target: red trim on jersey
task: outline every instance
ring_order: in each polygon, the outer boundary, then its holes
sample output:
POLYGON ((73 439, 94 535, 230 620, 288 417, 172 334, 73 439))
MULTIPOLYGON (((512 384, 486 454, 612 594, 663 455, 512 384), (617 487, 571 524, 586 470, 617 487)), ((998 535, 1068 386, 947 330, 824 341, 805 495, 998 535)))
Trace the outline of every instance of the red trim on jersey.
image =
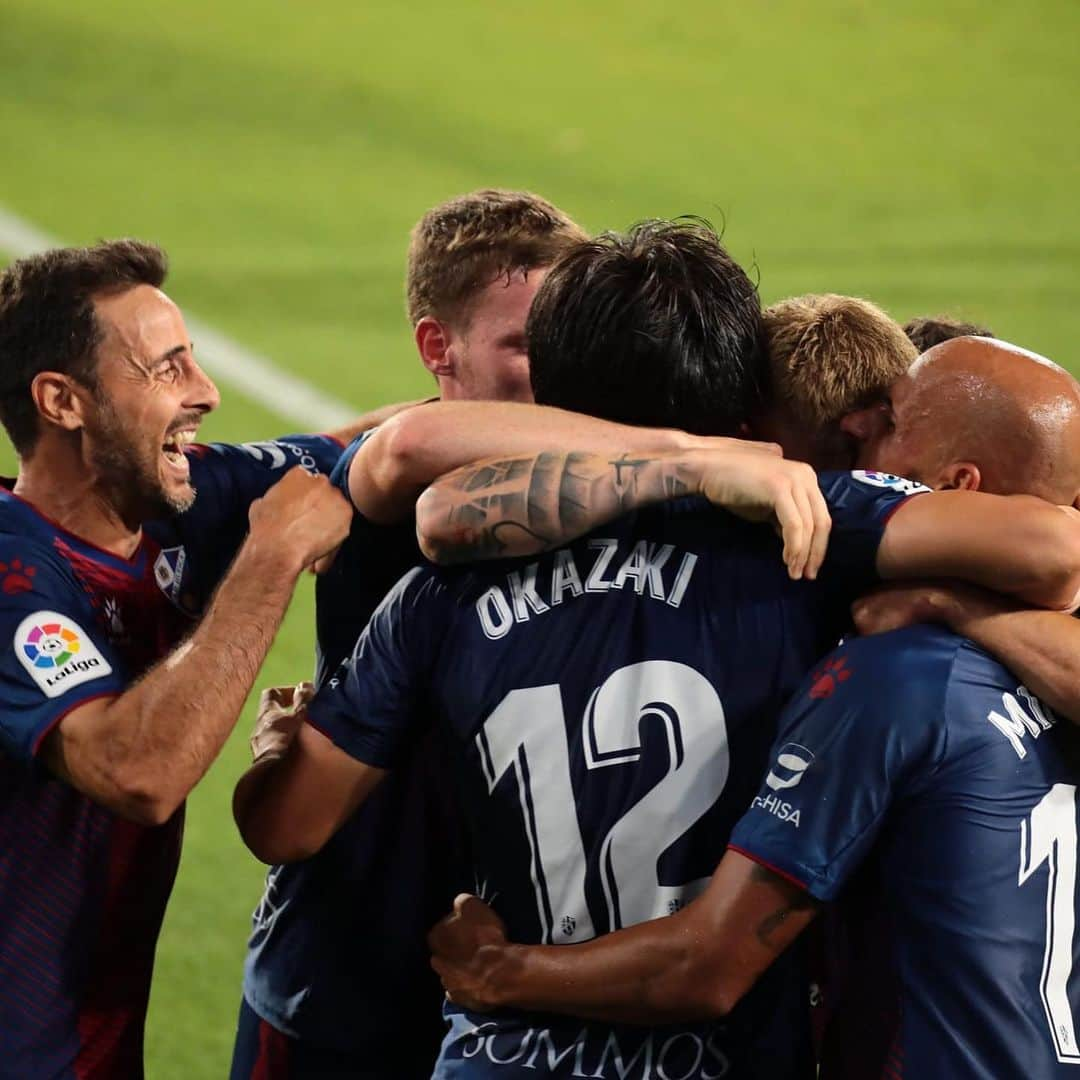
POLYGON ((289 1080, 290 1072, 289 1067, 290 1047, 292 1040, 288 1036, 260 1017, 258 1033, 259 1050, 250 1075, 250 1080, 289 1080))
POLYGON ((8 491, 9 495, 21 503, 55 530, 71 538, 81 545, 88 547, 117 560, 134 565, 139 559, 143 552, 143 547, 146 540, 145 532, 140 529, 140 539, 131 557, 121 555, 107 549, 67 529, 44 513, 35 505, 13 491, 8 491))
POLYGON ((104 698, 114 698, 120 695, 115 691, 104 691, 89 695, 69 705, 54 718, 50 722, 36 737, 32 746, 32 755, 36 757, 39 751, 41 744, 47 735, 67 716, 75 709, 92 701, 104 698))
POLYGON ((883 518, 881 523, 883 527, 887 525, 892 518, 900 509, 909 504, 911 500, 923 495, 931 493, 932 492, 914 492, 903 499, 890 508, 883 518))
POLYGON ((804 891, 809 892, 809 888, 805 883, 789 873, 778 868, 763 858, 735 844, 729 844, 728 849, 742 855, 804 891))

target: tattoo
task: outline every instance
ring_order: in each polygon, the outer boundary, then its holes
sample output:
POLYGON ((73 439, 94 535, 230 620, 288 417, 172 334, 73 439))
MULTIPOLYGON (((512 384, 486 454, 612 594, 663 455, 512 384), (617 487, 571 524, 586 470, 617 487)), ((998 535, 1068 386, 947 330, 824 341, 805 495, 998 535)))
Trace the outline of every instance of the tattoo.
POLYGON ((756 926, 755 931, 758 941, 764 946, 773 950, 785 948, 788 941, 778 942, 773 940, 773 936, 791 915, 809 910, 816 910, 820 905, 818 901, 805 891, 778 878, 774 872, 762 866, 755 866, 752 873, 755 880, 771 884, 788 893, 785 903, 768 914, 756 926))
POLYGON ((420 527, 437 561, 444 563, 537 554, 562 546, 610 520, 647 503, 685 495, 693 490, 685 474, 685 462, 675 459, 633 457, 627 454, 611 461, 590 453, 546 453, 467 466, 439 480, 429 491, 438 495, 438 510, 425 510, 420 527))

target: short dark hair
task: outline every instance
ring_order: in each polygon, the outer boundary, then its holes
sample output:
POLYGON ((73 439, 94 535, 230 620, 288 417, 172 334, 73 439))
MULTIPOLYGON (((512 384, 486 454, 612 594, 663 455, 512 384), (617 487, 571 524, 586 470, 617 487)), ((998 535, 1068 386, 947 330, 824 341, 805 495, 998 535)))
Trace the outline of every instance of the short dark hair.
POLYGON ((531 380, 536 401, 616 421, 647 426, 675 426, 699 434, 733 434, 760 403, 768 376, 760 302, 754 283, 726 251, 709 223, 697 218, 643 221, 624 233, 610 232, 574 246, 554 264, 536 295, 527 322, 531 380))
POLYGON ((502 276, 548 266, 571 245, 588 237, 567 215, 545 199, 530 192, 482 189, 453 198, 428 210, 412 230, 408 255, 406 279, 407 313, 412 327, 427 315, 452 323, 468 317, 475 295, 502 276))
POLYGON ((903 326, 903 330, 918 350, 920 354, 941 343, 961 336, 995 337, 992 331, 979 325, 954 319, 948 316, 941 315, 934 317, 921 317, 913 318, 903 326))
POLYGON ((29 390, 35 377, 44 370, 65 373, 91 387, 95 385, 95 352, 104 335, 93 310, 93 298, 125 290, 143 284, 159 287, 167 275, 167 257, 157 245, 122 238, 85 248, 59 248, 18 260, 0 273, 0 419, 19 455, 30 453, 38 436, 37 412, 29 390))

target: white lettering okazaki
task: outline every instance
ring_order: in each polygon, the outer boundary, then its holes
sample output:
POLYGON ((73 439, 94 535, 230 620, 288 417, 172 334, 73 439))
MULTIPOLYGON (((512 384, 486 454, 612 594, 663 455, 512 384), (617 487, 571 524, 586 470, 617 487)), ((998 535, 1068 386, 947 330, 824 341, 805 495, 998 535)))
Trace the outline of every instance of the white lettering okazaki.
POLYGON ((485 635, 493 641, 502 638, 516 625, 548 612, 570 598, 632 588, 636 593, 678 608, 682 604, 699 556, 690 552, 677 552, 673 545, 639 540, 625 553, 620 552, 618 539, 598 538, 588 542, 590 557, 588 565, 580 564, 571 548, 557 550, 551 560, 545 560, 542 577, 540 561, 529 563, 523 569, 508 572, 505 586, 492 585, 476 600, 476 610, 485 635))

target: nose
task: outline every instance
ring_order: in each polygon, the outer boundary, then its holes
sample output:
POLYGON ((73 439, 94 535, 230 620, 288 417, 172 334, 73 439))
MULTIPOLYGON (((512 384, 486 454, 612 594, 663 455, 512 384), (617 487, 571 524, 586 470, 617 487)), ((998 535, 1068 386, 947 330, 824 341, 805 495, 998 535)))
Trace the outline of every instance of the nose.
POLYGON ((188 390, 185 396, 185 406, 206 414, 220 405, 220 394, 214 382, 193 358, 192 358, 188 380, 188 390))
POLYGON ((886 432, 888 424, 888 406, 883 403, 876 403, 870 406, 852 411, 841 418, 839 424, 841 431, 859 442, 868 442, 881 437, 886 432))

